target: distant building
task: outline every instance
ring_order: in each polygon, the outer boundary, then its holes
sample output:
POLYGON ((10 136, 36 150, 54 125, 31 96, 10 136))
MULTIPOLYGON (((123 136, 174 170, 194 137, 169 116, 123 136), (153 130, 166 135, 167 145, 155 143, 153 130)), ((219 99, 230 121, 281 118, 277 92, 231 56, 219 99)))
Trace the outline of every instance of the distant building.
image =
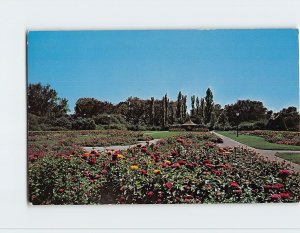
POLYGON ((189 120, 187 121, 186 122, 182 124, 178 124, 170 125, 169 128, 170 131, 183 131, 181 130, 186 131, 209 131, 207 130, 209 129, 204 126, 200 124, 195 124, 193 121, 189 120))

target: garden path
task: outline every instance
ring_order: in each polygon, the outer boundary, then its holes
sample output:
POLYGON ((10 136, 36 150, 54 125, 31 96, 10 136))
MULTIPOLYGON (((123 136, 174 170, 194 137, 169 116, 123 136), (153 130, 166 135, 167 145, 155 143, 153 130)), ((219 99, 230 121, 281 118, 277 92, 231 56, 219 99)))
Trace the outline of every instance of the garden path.
POLYGON ((296 151, 280 150, 268 150, 256 149, 254 148, 241 143, 222 135, 215 132, 213 132, 214 134, 223 139, 223 143, 217 144, 220 147, 240 147, 248 149, 253 151, 257 153, 266 158, 270 159, 271 161, 284 162, 284 161, 288 164, 290 164, 294 171, 299 172, 300 172, 300 165, 299 165, 275 156, 276 153, 300 153, 300 151, 296 151))
MULTIPOLYGON (((112 150, 127 150, 128 148, 136 146, 137 144, 133 144, 135 145, 114 145, 106 147, 83 147, 84 149, 88 151, 95 150, 101 151, 112 150)), ((161 139, 154 139, 149 141, 149 144, 155 144, 161 139)), ((140 141, 138 144, 141 144, 142 146, 147 144, 147 142, 145 141, 140 141)))

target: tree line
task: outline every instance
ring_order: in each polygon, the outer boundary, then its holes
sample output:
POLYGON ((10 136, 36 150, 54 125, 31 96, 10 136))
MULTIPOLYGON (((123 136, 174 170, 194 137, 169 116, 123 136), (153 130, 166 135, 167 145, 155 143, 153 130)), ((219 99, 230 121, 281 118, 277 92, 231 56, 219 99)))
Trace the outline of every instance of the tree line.
POLYGON ((110 127, 112 128, 138 130, 150 129, 154 130, 167 129, 170 125, 181 124, 188 120, 192 120, 195 123, 211 129, 230 129, 239 124, 246 129, 258 129, 295 130, 299 129, 299 114, 296 107, 290 107, 279 112, 275 113, 265 107, 262 102, 250 100, 239 100, 233 104, 225 105, 223 109, 220 104, 215 104, 212 91, 209 87, 204 96, 200 97, 193 95, 190 98, 190 111, 188 111, 187 100, 188 96, 180 91, 176 100, 170 100, 166 93, 160 100, 153 97, 149 99, 141 99, 137 97, 129 97, 124 101, 114 104, 108 101, 100 100, 93 98, 79 98, 75 105, 74 114, 69 114, 68 100, 65 98, 60 98, 57 92, 48 85, 38 84, 29 84, 28 89, 28 110, 29 130, 50 130, 73 129, 100 129, 110 127), (240 116, 235 115, 238 111, 240 116))

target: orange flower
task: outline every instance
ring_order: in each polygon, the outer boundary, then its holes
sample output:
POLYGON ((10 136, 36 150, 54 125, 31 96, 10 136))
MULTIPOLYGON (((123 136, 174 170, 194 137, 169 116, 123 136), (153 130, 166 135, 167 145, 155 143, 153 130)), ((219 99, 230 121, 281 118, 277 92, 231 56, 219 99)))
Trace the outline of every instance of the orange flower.
POLYGON ((162 171, 158 170, 154 170, 153 172, 154 174, 158 174, 162 171))
POLYGON ((125 156, 121 154, 118 154, 117 157, 119 159, 123 159, 125 156))
POLYGON ((130 166, 131 171, 132 170, 136 170, 140 168, 136 165, 134 165, 130 166))

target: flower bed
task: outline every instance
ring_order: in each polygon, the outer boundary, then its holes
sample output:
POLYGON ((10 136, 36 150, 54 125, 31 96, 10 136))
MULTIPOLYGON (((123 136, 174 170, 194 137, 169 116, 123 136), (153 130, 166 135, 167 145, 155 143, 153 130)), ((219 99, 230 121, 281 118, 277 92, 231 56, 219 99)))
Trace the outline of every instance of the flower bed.
POLYGON ((254 131, 242 131, 240 132, 241 134, 257 136, 262 137, 267 141, 271 143, 281 144, 290 145, 295 145, 300 146, 300 133, 298 132, 282 131, 278 131, 260 130, 256 130, 254 131))
POLYGON ((29 144, 31 145, 39 143, 43 144, 49 144, 49 142, 57 143, 58 142, 62 143, 65 145, 90 146, 99 146, 122 145, 128 145, 135 144, 139 141, 145 140, 145 141, 153 139, 152 137, 148 136, 144 136, 143 132, 137 132, 125 130, 109 130, 111 131, 103 130, 93 130, 89 131, 85 130, 83 131, 49 131, 29 132, 28 139, 29 144))
POLYGON ((215 137, 208 133, 187 134, 160 140, 157 144, 138 145, 125 151, 115 151, 101 152, 93 151, 89 153, 78 147, 72 147, 63 145, 54 147, 50 146, 46 150, 36 148, 29 153, 29 199, 34 204, 90 204, 99 203, 103 204, 114 203, 122 204, 141 203, 165 204, 170 203, 253 203, 276 202, 298 202, 300 197, 300 175, 292 171, 287 164, 281 164, 268 161, 250 151, 239 148, 219 148, 214 144, 215 137))

